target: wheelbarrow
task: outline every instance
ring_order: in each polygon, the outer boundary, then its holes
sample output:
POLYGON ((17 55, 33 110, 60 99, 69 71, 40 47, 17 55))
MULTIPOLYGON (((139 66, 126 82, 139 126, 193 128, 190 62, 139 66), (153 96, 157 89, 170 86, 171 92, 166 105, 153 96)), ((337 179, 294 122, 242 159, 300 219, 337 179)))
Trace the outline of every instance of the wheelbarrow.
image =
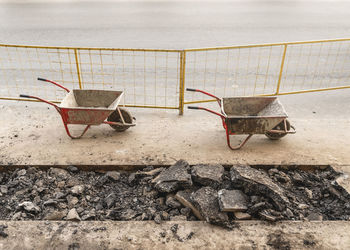
POLYGON ((36 99, 53 106, 58 112, 61 115, 64 126, 67 133, 72 139, 76 139, 81 138, 92 125, 99 125, 103 123, 109 125, 118 132, 122 132, 131 127, 136 125, 134 122, 135 118, 125 109, 117 107, 123 95, 123 91, 97 90, 87 90, 73 89, 72 91, 53 81, 41 78, 38 78, 38 80, 51 83, 65 90, 67 94, 59 105, 53 103, 38 97, 21 94, 19 97, 36 99), (86 126, 82 133, 78 136, 74 136, 69 132, 68 124, 75 124, 86 125, 86 126))
POLYGON ((199 92, 214 98, 216 99, 221 109, 220 113, 214 111, 203 107, 199 107, 189 106, 188 109, 201 109, 219 116, 222 120, 223 127, 226 131, 227 144, 230 149, 235 150, 242 148, 254 134, 265 134, 269 139, 274 140, 280 139, 288 134, 294 134, 296 131, 287 119, 288 116, 285 111, 282 105, 276 97, 240 97, 220 98, 201 90, 188 88, 185 90, 190 91, 199 92), (231 146, 230 139, 230 135, 238 135, 241 134, 249 134, 238 146, 231 146))

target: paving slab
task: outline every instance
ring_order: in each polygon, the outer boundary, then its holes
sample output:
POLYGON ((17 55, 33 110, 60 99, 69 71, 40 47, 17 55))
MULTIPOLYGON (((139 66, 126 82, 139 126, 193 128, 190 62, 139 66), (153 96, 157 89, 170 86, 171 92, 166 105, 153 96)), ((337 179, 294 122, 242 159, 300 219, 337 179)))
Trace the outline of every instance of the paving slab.
MULTIPOLYGON (((350 107, 350 99, 347 94, 347 90, 330 92, 279 97, 289 114, 291 123, 296 127, 297 131, 296 135, 288 135, 279 141, 272 141, 263 135, 253 136, 241 150, 233 151, 227 148, 225 134, 219 118, 206 112, 186 109, 183 116, 179 116, 177 110, 128 109, 137 119, 137 126, 122 133, 117 133, 107 125, 95 126, 82 138, 78 140, 72 140, 67 136, 62 123, 61 118, 55 110, 40 103, 33 103, 4 101, 0 101, 0 164, 35 165, 93 165, 97 164, 108 165, 171 164, 182 158, 192 164, 232 164, 236 163, 247 164, 329 164, 350 165, 350 149, 350 110, 343 107, 350 107)), ((231 136, 232 143, 239 143, 245 136, 231 136)), ((72 125, 73 132, 80 132, 82 127, 72 125)), ((209 107, 218 108, 213 104, 202 104, 209 107)))
POLYGON ((5 249, 131 249, 231 249, 277 249, 282 244, 290 249, 347 249, 350 244, 350 223, 342 221, 322 222, 282 222, 272 223, 256 221, 238 221, 236 227, 230 230, 210 225, 204 222, 194 222, 174 221, 157 223, 151 222, 118 222, 114 221, 98 222, 59 222, 37 221, 0 221, 1 229, 8 237, 0 236, 0 248, 5 249))

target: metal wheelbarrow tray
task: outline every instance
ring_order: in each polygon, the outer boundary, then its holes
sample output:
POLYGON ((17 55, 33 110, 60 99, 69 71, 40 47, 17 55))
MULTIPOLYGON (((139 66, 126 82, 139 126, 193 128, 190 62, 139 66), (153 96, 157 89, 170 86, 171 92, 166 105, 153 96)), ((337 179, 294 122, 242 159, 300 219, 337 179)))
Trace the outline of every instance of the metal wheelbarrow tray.
POLYGON ((117 107, 123 95, 123 91, 97 90, 85 90, 75 89, 71 91, 55 82, 41 78, 38 78, 38 80, 49 82, 64 89, 68 93, 59 105, 53 103, 35 96, 24 95, 20 95, 20 97, 37 99, 38 100, 46 103, 55 107, 59 114, 61 115, 64 126, 67 133, 71 138, 76 139, 82 137, 91 125, 108 124, 116 130, 120 132, 124 131, 130 127, 135 126, 134 119, 128 111, 117 107), (80 136, 72 136, 69 130, 68 124, 74 124, 87 125, 80 136))
POLYGON ((274 140, 279 139, 288 134, 295 133, 295 128, 291 126, 287 118, 288 116, 282 105, 276 97, 243 97, 221 98, 200 90, 187 88, 186 91, 193 91, 203 93, 216 99, 221 109, 221 113, 216 112, 206 108, 189 106, 188 109, 201 109, 217 115, 221 117, 224 129, 226 130, 227 143, 230 149, 234 150, 243 147, 248 140, 255 134, 265 134, 269 139, 274 140), (244 141, 239 145, 233 148, 230 143, 230 135, 237 135, 240 134, 248 134, 244 141))

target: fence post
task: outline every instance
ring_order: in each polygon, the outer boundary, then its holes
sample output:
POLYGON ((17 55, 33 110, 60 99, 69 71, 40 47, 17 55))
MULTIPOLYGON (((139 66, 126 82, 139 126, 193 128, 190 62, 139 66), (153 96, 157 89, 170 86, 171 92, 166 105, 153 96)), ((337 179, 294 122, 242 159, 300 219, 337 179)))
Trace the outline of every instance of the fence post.
POLYGON ((284 66, 285 59, 287 48, 287 44, 284 44, 284 48, 281 64, 279 75, 276 91, 275 95, 278 95, 279 93, 280 85, 282 77, 283 70, 284 66))
POLYGON ((80 70, 80 66, 79 66, 80 64, 78 58, 77 49, 74 49, 75 58, 76 66, 77 73, 79 85, 79 88, 82 89, 82 84, 80 70))
POLYGON ((181 51, 180 54, 180 74, 179 93, 179 115, 183 115, 184 107, 184 99, 185 81, 185 74, 186 56, 186 51, 181 51))

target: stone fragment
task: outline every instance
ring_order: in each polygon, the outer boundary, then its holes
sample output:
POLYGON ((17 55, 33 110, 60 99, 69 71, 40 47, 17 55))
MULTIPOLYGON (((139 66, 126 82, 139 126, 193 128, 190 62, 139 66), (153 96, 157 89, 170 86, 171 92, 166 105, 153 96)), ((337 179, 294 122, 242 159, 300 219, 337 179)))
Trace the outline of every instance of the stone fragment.
POLYGON ((177 216, 172 216, 170 219, 170 221, 187 221, 187 217, 183 215, 175 215, 177 216))
POLYGON ((128 178, 128 181, 130 185, 132 185, 136 184, 137 178, 136 179, 136 174, 135 173, 131 173, 128 178))
POLYGON ((295 172, 294 173, 292 176, 292 179, 294 183, 298 185, 302 185, 304 181, 303 177, 299 174, 301 173, 295 172))
POLYGON ((181 203, 178 202, 173 196, 169 196, 166 200, 166 203, 165 204, 170 207, 173 208, 179 208, 181 207, 181 203))
POLYGON ((120 173, 116 171, 108 171, 106 174, 106 176, 110 179, 114 181, 116 181, 120 180, 120 173))
POLYGON ((20 220, 22 216, 22 212, 18 212, 16 213, 12 216, 11 220, 20 220))
POLYGON ((169 214, 165 211, 164 210, 161 214, 161 215, 164 220, 168 220, 169 218, 169 214))
POLYGON ((162 220, 161 216, 159 215, 161 214, 156 214, 154 218, 154 220, 156 224, 160 224, 162 220))
POLYGON ((73 221, 79 221, 81 220, 78 213, 77 212, 75 208, 72 208, 68 213, 66 217, 66 220, 73 221))
POLYGON ((285 214, 288 218, 292 218, 294 215, 292 211, 288 208, 287 208, 285 212, 285 214))
POLYGON ((347 174, 343 174, 339 176, 334 182, 334 184, 338 185, 342 187, 344 189, 350 194, 350 182, 349 175, 347 174))
POLYGON ((22 176, 26 175, 26 170, 24 169, 22 169, 18 171, 17 174, 18 176, 22 176))
POLYGON ((234 215, 236 219, 241 220, 247 220, 251 219, 251 215, 247 213, 241 212, 234 212, 234 215))
POLYGON ((80 170, 76 167, 71 165, 67 167, 67 170, 72 173, 76 173, 80 170))
POLYGON ((265 220, 274 222, 275 221, 277 220, 276 217, 270 214, 265 210, 264 210, 260 212, 259 213, 260 217, 265 220))
POLYGON ((191 209, 188 207, 184 207, 186 208, 181 208, 180 211, 181 214, 185 216, 189 216, 191 212, 191 209))
POLYGON ((96 214, 95 215, 95 211, 93 208, 90 212, 89 210, 85 215, 83 215, 81 219, 84 220, 91 220, 95 218, 96 214))
POLYGON ((311 212, 307 217, 308 220, 311 221, 322 221, 323 219, 323 218, 322 214, 315 212, 311 212))
POLYGON ((66 195, 64 193, 60 192, 56 192, 54 196, 55 196, 56 199, 61 199, 65 197, 66 195))
POLYGON ((78 205, 79 200, 78 198, 71 195, 70 195, 65 199, 67 199, 69 207, 74 207, 77 203, 78 205))
POLYGON ((190 198, 192 191, 190 190, 184 190, 182 191, 178 191, 175 196, 175 197, 182 205, 191 209, 193 213, 199 220, 203 221, 205 220, 204 218, 199 211, 192 203, 191 196, 190 198))
POLYGON ((41 209, 37 206, 35 205, 31 202, 25 201, 27 202, 23 202, 17 206, 20 208, 22 208, 26 211, 32 213, 37 213, 41 211, 41 209))
POLYGON ((255 214, 264 209, 267 205, 265 202, 260 202, 253 205, 254 206, 249 207, 247 212, 250 214, 255 214))
POLYGON ((269 176, 273 178, 275 180, 282 183, 287 183, 291 182, 291 180, 289 176, 282 171, 279 171, 279 170, 275 168, 272 168, 268 170, 268 172, 269 176))
POLYGON ((152 180, 152 183, 154 183, 156 188, 159 192, 163 192, 167 193, 177 191, 177 190, 192 186, 192 181, 191 176, 188 172, 189 166, 187 162, 183 160, 180 160, 170 167, 164 170, 156 177, 152 180))
POLYGON ((310 207, 306 204, 299 204, 298 207, 299 209, 304 210, 310 207))
POLYGON ((304 190, 308 198, 311 199, 313 198, 313 194, 311 190, 307 188, 304 189, 304 190))
POLYGON ((154 168, 156 169, 146 171, 146 170, 141 171, 137 171, 136 174, 137 177, 153 176, 154 176, 158 174, 164 170, 164 168, 162 167, 159 168, 154 168))
POLYGON ((45 206, 53 206, 57 204, 57 201, 52 199, 50 199, 46 201, 42 204, 45 206))
POLYGON ((236 185, 243 186, 246 191, 253 193, 263 195, 270 198, 273 202, 276 207, 281 211, 285 208, 289 201, 285 194, 285 191, 278 185, 263 171, 258 170, 247 165, 234 165, 231 169, 230 173, 232 182, 236 185))
POLYGON ((0 192, 3 194, 7 194, 8 192, 8 187, 5 185, 1 185, 0 188, 0 192))
POLYGON ((71 189, 71 193, 75 195, 81 195, 83 192, 85 188, 84 189, 84 185, 76 185, 75 187, 74 185, 71 189))
POLYGON ((137 212, 129 208, 120 214, 122 215, 120 216, 121 220, 127 220, 125 221, 131 220, 137 216, 137 212))
POLYGON ((220 210, 224 212, 228 212, 245 211, 247 210, 248 200, 247 196, 241 191, 239 190, 229 190, 221 189, 223 190, 219 190, 218 194, 220 210))
POLYGON ((61 220, 66 216, 66 212, 62 211, 54 211, 52 212, 47 214, 44 218, 46 220, 61 220))
POLYGON ((49 173, 52 177, 53 176, 57 178, 57 177, 62 179, 66 179, 70 177, 70 176, 69 172, 64 169, 58 168, 50 168, 49 173))
POLYGON ((116 195, 113 193, 109 194, 104 200, 104 201, 106 204, 107 208, 112 208, 110 207, 114 206, 116 198, 116 195))
POLYGON ((191 175, 192 175, 194 182, 196 182, 205 186, 210 186, 214 188, 218 186, 221 183, 224 172, 224 167, 221 165, 216 164, 214 165, 204 164, 202 165, 197 165, 192 167, 191 175))
POLYGON ((219 207, 217 191, 213 189, 210 187, 204 187, 191 194, 191 200, 192 200, 195 207, 199 210, 200 214, 204 217, 206 221, 215 224, 222 225, 227 224, 228 220, 228 217, 226 213, 220 211, 219 207))

